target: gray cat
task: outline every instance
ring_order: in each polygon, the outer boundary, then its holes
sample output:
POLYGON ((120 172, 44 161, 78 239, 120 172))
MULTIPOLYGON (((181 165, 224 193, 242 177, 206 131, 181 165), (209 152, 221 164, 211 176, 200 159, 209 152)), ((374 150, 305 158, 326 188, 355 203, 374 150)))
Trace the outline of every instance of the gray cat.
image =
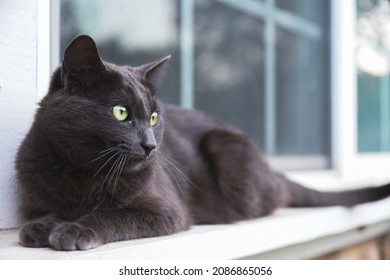
POLYGON ((343 192, 324 193, 303 187, 272 171, 253 141, 236 128, 197 111, 183 109, 160 102, 156 96, 159 80, 167 64, 169 57, 138 67, 118 66, 101 60, 94 40, 84 34, 73 40, 65 51, 62 65, 53 74, 48 93, 40 104, 33 125, 20 147, 16 159, 17 178, 23 193, 23 212, 29 221, 20 229, 20 242, 25 247, 42 247, 49 246, 57 250, 85 250, 114 241, 166 235, 186 230, 193 224, 214 224, 229 223, 269 215, 279 207, 344 205, 349 206, 386 197, 390 194, 390 185, 343 192))

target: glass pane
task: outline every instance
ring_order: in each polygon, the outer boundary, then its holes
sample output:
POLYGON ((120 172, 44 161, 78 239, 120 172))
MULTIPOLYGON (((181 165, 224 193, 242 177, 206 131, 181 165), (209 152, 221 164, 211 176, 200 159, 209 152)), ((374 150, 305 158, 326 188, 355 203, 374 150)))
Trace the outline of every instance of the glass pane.
POLYGON ((327 0, 276 0, 277 7, 282 9, 293 13, 307 20, 317 23, 322 24, 323 19, 328 13, 327 8, 328 10, 329 4, 327 0))
POLYGON ((277 121, 277 154, 288 155, 311 154, 327 154, 329 149, 329 132, 328 134, 329 104, 328 57, 325 42, 314 40, 299 36, 278 27, 277 32, 277 46, 276 50, 277 56, 276 70, 277 84, 277 113, 276 117, 277 121))
POLYGON ((263 30, 264 24, 259 20, 214 1, 204 0, 196 0, 195 5, 195 32, 194 36, 195 48, 195 107, 210 114, 225 120, 237 126, 250 135, 261 145, 263 126, 263 114, 262 110, 263 102, 263 59, 264 55, 262 46, 264 38, 263 30))
POLYGON ((357 0, 358 15, 357 22, 357 44, 356 59, 358 71, 357 83, 358 91, 358 148, 359 152, 377 152, 390 151, 390 27, 390 2, 386 0, 357 0))
POLYGON ((380 129, 379 125, 380 121, 380 113, 378 109, 380 106, 380 99, 379 92, 380 82, 378 78, 364 73, 359 73, 358 78, 358 121, 359 125, 358 134, 358 148, 360 152, 371 152, 380 150, 380 129))
POLYGON ((105 60, 122 65, 126 64, 136 66, 147 63, 169 54, 172 55, 168 74, 165 78, 161 92, 162 99, 179 105, 179 73, 180 67, 178 42, 179 38, 179 0, 142 0, 116 0, 114 5, 110 0, 95 1, 91 0, 61 0, 61 55, 71 39, 80 34, 87 34, 94 38, 99 46, 100 54, 105 60))

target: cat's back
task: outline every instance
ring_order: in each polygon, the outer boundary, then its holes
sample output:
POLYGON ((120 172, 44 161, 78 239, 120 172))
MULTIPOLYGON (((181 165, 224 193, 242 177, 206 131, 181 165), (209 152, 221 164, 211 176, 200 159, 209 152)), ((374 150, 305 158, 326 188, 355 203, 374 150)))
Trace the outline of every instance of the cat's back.
POLYGON ((177 106, 168 104, 163 104, 163 118, 164 132, 160 150, 160 152, 167 154, 178 160, 180 162, 187 162, 190 160, 195 163, 198 159, 201 162, 199 151, 202 141, 209 132, 216 130, 223 130, 241 134, 242 132, 230 125, 222 121, 197 110, 187 109, 181 108, 177 106))
POLYGON ((179 133, 183 136, 196 137, 200 137, 204 134, 213 129, 219 129, 238 130, 224 122, 211 116, 199 111, 191 109, 186 109, 173 105, 164 103, 163 106, 164 122, 164 126, 167 131, 174 130, 179 133))

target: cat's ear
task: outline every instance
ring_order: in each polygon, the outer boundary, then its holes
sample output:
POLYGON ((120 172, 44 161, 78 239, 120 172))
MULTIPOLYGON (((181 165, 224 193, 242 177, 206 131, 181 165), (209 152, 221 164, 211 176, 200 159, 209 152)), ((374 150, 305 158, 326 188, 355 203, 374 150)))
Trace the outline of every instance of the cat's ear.
POLYGON ((169 55, 165 57, 157 60, 153 62, 137 67, 137 69, 141 74, 143 78, 143 79, 151 88, 153 93, 156 89, 157 89, 161 82, 166 72, 166 68, 168 67, 169 63, 168 63, 171 57, 171 55, 169 55))
POLYGON ((66 78, 69 73, 78 73, 83 69, 95 71, 98 71, 105 68, 104 64, 101 59, 99 55, 97 47, 95 41, 90 37, 86 35, 80 35, 73 40, 67 47, 65 50, 61 68, 61 74, 62 82, 64 82, 66 78))

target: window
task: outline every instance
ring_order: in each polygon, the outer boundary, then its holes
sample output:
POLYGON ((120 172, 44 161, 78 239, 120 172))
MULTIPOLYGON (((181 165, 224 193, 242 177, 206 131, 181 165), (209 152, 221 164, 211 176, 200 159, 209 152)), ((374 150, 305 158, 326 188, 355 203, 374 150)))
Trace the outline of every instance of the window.
POLYGON ((243 0, 239 1, 225 0, 144 0, 118 1, 116 5, 109 5, 109 1, 92 1, 62 0, 60 26, 61 54, 72 37, 84 32, 95 38, 105 59, 120 64, 140 65, 168 54, 173 54, 171 66, 161 94, 163 100, 189 108, 196 108, 234 124, 253 137, 259 146, 280 169, 322 168, 330 166, 330 135, 329 38, 329 2, 320 0, 283 0, 273 1, 243 0), (294 158, 293 164, 289 164, 289 158, 294 158))
POLYGON ((390 2, 386 0, 357 0, 357 46, 356 59, 358 71, 358 146, 359 152, 390 152, 390 34, 390 2))

